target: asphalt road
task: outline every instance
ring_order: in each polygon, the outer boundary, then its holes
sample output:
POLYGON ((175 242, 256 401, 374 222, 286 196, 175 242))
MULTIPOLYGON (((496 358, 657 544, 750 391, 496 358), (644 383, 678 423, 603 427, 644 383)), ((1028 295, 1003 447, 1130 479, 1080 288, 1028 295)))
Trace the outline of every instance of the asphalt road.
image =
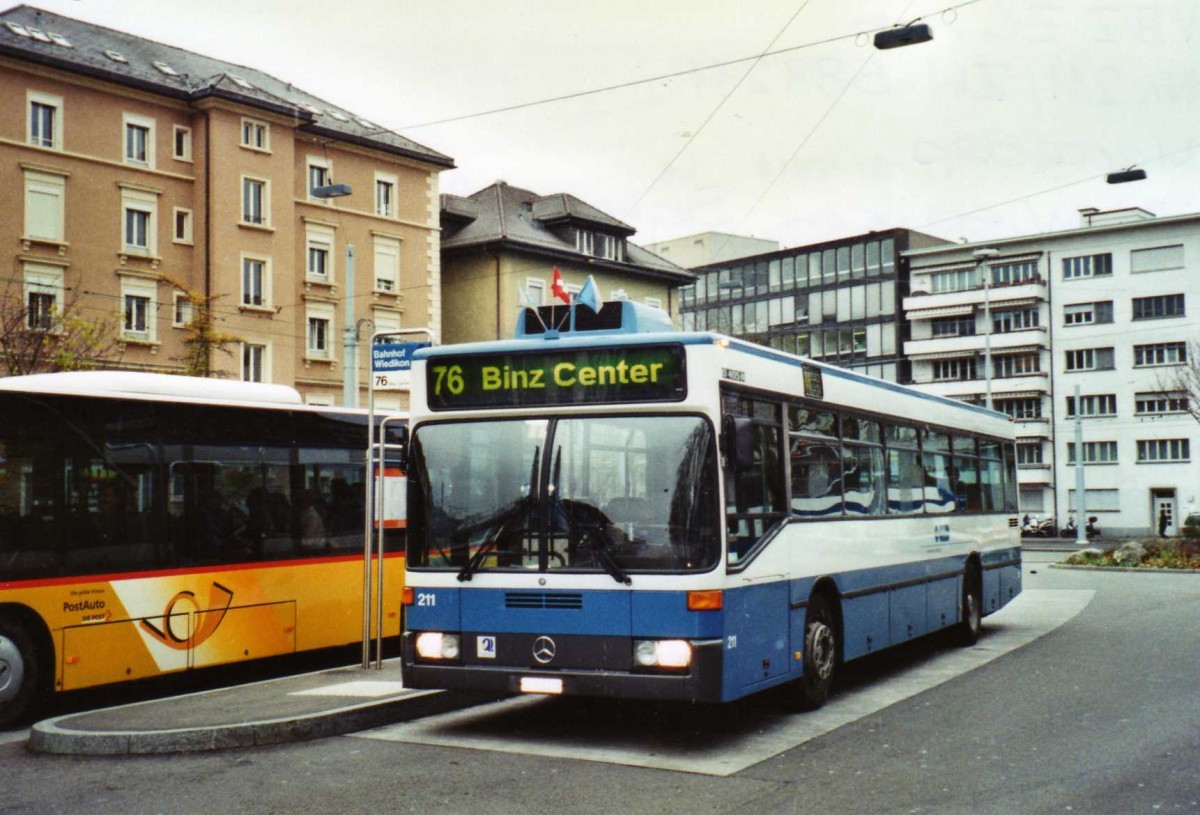
MULTIPOLYGON (((499 739, 505 750, 391 740, 384 731, 263 749, 164 757, 72 758, 29 754, 18 742, 0 743, 0 813, 174 813, 178 812, 335 813, 710 813, 1085 813, 1200 812, 1200 576, 1052 570, 1037 554, 1027 556, 1025 589, 1089 598, 1077 614, 1041 637, 946 679, 945 667, 964 653, 935 638, 849 670, 827 712, 784 716, 770 697, 715 710, 569 700, 506 703, 471 727, 499 739), (653 753, 666 743, 732 759, 728 773, 655 767, 653 753), (534 752, 540 728, 542 748, 555 732, 626 754, 625 761, 594 760, 581 750, 534 752), (859 714, 822 724, 821 718, 849 698, 874 698, 889 692, 898 700, 884 706, 859 704, 859 714), (766 740, 774 746, 749 758, 741 754, 766 740)), ((994 634, 976 647, 987 651, 1002 639, 994 634)))

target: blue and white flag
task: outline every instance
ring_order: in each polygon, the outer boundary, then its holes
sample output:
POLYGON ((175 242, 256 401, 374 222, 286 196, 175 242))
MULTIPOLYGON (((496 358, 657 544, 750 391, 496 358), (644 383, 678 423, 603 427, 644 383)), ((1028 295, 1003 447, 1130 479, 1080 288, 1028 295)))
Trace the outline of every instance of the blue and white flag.
POLYGON ((576 303, 584 305, 591 309, 594 312, 598 312, 603 304, 599 296, 593 277, 589 275, 585 283, 579 293, 575 297, 576 303))

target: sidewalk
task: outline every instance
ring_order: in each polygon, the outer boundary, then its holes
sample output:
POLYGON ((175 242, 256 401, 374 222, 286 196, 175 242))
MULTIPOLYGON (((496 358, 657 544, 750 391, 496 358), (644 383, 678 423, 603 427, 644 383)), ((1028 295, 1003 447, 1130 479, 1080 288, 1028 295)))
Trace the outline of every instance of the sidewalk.
POLYGON ((382 669, 363 669, 357 665, 102 709, 69 714, 42 721, 32 727, 28 747, 35 752, 58 754, 110 755, 194 752, 274 744, 338 735, 470 706, 492 697, 442 691, 416 691, 403 688, 399 660, 385 660, 382 669))

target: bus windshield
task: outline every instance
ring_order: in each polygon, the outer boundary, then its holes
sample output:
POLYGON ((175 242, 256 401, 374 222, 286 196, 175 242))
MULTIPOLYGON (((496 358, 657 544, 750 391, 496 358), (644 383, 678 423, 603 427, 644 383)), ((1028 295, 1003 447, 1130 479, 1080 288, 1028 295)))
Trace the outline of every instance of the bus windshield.
POLYGON ((621 416, 430 423, 419 426, 411 439, 409 476, 408 567, 456 570, 464 581, 480 570, 606 572, 619 582, 629 582, 628 573, 651 571, 698 571, 712 569, 720 560, 716 443, 710 423, 699 416, 621 416))

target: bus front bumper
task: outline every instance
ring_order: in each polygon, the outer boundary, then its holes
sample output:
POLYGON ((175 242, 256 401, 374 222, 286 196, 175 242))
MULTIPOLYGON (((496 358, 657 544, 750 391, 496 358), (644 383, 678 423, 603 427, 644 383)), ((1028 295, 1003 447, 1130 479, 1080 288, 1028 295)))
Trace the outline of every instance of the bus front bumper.
POLYGON ((624 671, 573 669, 550 670, 507 666, 487 666, 415 661, 410 632, 404 634, 404 682, 408 688, 467 690, 500 694, 532 693, 671 701, 722 702, 722 641, 693 641, 693 660, 687 672, 624 671))

